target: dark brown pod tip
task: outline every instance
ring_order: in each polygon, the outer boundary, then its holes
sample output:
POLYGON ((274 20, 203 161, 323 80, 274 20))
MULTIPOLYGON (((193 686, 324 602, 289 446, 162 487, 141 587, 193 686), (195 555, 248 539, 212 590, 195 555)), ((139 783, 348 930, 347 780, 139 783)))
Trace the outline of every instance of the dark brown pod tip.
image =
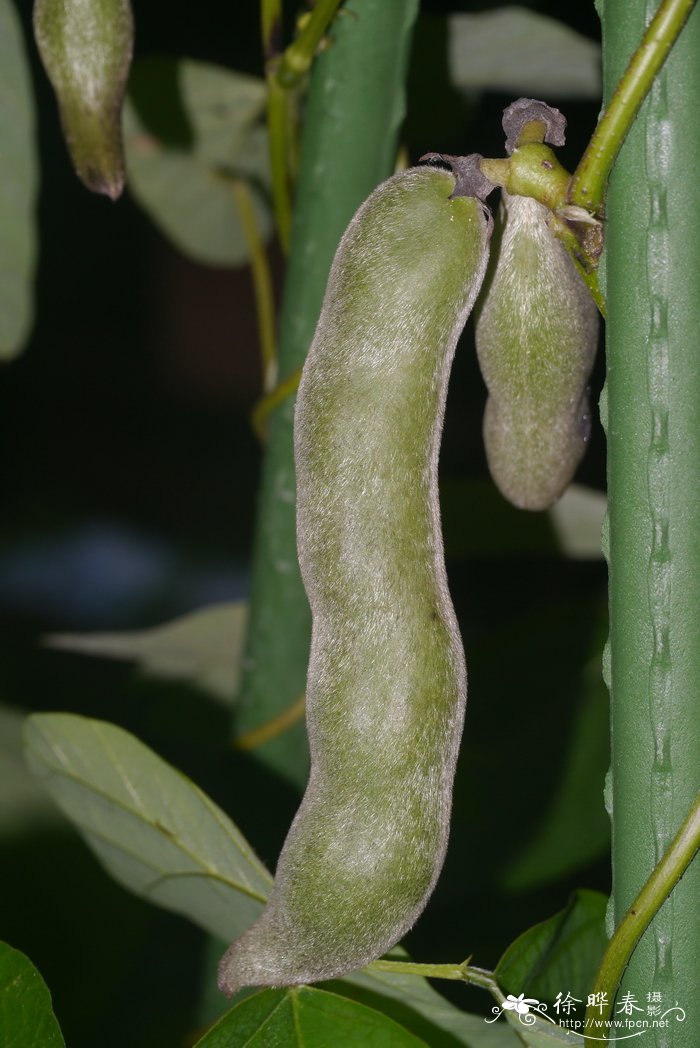
POLYGON ((462 196, 474 197, 482 201, 492 192, 495 186, 481 171, 480 162, 483 158, 481 154, 472 154, 465 156, 455 156, 436 153, 428 153, 420 157, 419 164, 442 167, 452 172, 456 178, 456 184, 450 199, 462 196))
POLYGON ((543 123, 546 129, 544 140, 547 144, 554 146, 563 146, 565 142, 566 118, 559 110, 541 101, 527 98, 520 98, 507 107, 503 112, 502 125, 506 135, 506 150, 509 156, 517 146, 524 126, 529 123, 536 121, 543 123))

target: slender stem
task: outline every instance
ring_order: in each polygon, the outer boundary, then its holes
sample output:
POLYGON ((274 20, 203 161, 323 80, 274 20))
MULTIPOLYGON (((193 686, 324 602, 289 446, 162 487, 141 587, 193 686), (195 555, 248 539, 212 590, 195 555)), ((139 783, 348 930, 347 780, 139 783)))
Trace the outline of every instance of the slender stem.
POLYGON ((251 424, 255 433, 262 443, 266 441, 267 419, 273 410, 296 392, 301 376, 301 366, 283 380, 270 392, 261 398, 255 406, 251 416, 251 424))
POLYGON ((252 197, 249 186, 239 178, 230 182, 231 191, 238 208, 244 233, 249 250, 254 290, 263 376, 263 387, 266 392, 274 387, 277 369, 274 298, 271 274, 264 245, 259 233, 252 202, 252 197))
POLYGON ((236 737, 233 744, 235 749, 250 751, 256 749, 261 745, 279 736, 291 726, 299 721, 304 717, 306 705, 306 697, 303 693, 291 705, 267 722, 247 732, 236 737))
POLYGON ((288 93, 277 80, 277 72, 282 52, 282 0, 261 0, 261 22, 262 44, 268 86, 267 117, 273 204, 280 243, 286 255, 290 250, 292 213, 289 164, 290 146, 289 140, 295 133, 292 123, 288 93))
POLYGON ((493 974, 487 970, 471 966, 465 965, 464 970, 464 981, 469 984, 481 987, 489 991, 496 1001, 500 1004, 504 1001, 504 995, 493 974))
POLYGON ((587 287, 590 294, 597 307, 602 318, 605 319, 606 315, 606 304, 599 285, 597 269, 592 270, 588 270, 580 264, 579 259, 570 252, 577 269, 587 287))
POLYGON ((428 964, 405 961, 377 960, 367 965, 365 970, 372 971, 386 972, 403 975, 412 975, 425 978, 438 978, 456 981, 462 981, 464 977, 464 966, 459 964, 428 964))
POLYGON ((499 1003, 503 1001, 504 997, 492 972, 476 967, 470 966, 467 960, 461 964, 429 964, 406 961, 378 960, 369 964, 364 969, 368 971, 387 972, 403 975, 412 975, 425 978, 435 978, 456 981, 462 981, 468 984, 479 986, 489 991, 499 1003))
POLYGON ((566 216, 564 208, 560 213, 551 216, 550 227, 566 248, 597 307, 602 317, 606 317, 606 303, 599 285, 598 276, 598 257, 586 252, 586 245, 585 240, 576 235, 572 227, 563 220, 566 216))
POLYGON ((263 53, 266 63, 279 56, 281 49, 282 9, 282 0, 261 0, 261 26, 263 53))
POLYGON ((289 92, 278 83, 273 75, 268 77, 268 94, 267 117, 273 204, 280 243, 285 254, 289 254, 291 242, 292 210, 290 165, 289 158, 292 151, 291 141, 296 135, 296 122, 293 118, 296 108, 291 106, 289 92))
MULTIPOLYGON (((641 936, 691 862, 700 845, 700 792, 690 812, 662 858, 627 911, 612 937, 604 955, 590 995, 594 1000, 596 995, 606 1002, 602 1010, 598 1005, 592 1004, 587 1008, 585 1029, 592 1027, 594 1018, 598 1029, 605 1030, 605 1021, 611 1016, 616 991, 624 971, 641 936)), ((589 1041, 587 1048, 591 1048, 593 1042, 589 1041)))
POLYGON ((662 0, 637 49, 632 56, 573 176, 569 194, 570 202, 586 208, 594 213, 600 213, 609 175, 620 148, 654 80, 694 6, 695 0, 662 0))
POLYGON ((297 36, 284 52, 277 67, 276 76, 279 84, 287 88, 295 87, 299 85, 308 71, 318 47, 342 0, 317 0, 315 7, 303 24, 297 36))
POLYGON ((263 47, 266 57, 268 92, 267 120, 269 140, 273 203, 280 240, 284 252, 288 255, 291 245, 292 210, 292 188, 296 174, 296 162, 298 154, 298 133, 297 92, 309 70, 319 45, 339 5, 342 0, 319 0, 313 11, 303 23, 296 37, 283 53, 279 53, 279 38, 281 13, 279 0, 266 0, 262 12, 263 47))

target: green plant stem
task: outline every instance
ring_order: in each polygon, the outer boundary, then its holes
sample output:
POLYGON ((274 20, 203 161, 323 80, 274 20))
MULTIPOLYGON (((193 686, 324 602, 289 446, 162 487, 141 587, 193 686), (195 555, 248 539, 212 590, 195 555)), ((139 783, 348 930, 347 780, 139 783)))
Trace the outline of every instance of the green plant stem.
POLYGON ((459 981, 464 980, 464 966, 459 964, 433 964, 417 963, 406 961, 378 960, 365 966, 365 970, 369 971, 388 972, 403 975, 411 975, 426 978, 435 978, 459 981))
POLYGON ((274 387, 277 373, 276 358, 275 307, 272 280, 265 247, 258 229, 250 190, 247 184, 241 180, 233 179, 230 183, 231 191, 238 209, 246 241, 249 249, 255 299, 264 391, 269 393, 274 387))
POLYGON ((282 734, 304 717, 306 704, 306 697, 303 693, 292 705, 277 715, 273 720, 261 725, 244 735, 239 735, 235 740, 235 748, 241 750, 254 750, 264 743, 282 734))
POLYGON ((294 40, 286 49, 282 55, 276 73, 276 78, 280 85, 287 88, 292 88, 299 85, 310 68, 318 47, 326 32, 342 0, 317 0, 316 4, 294 40))
POLYGON ((504 996, 492 972, 487 970, 470 966, 467 961, 460 964, 431 964, 386 960, 379 960, 366 965, 365 970, 369 971, 388 972, 404 975, 411 975, 420 977, 461 981, 487 989, 500 1004, 503 1000, 504 996))
MULTIPOLYGON (((586 1013, 586 1029, 592 1028, 593 1020, 605 1022, 612 1013, 615 994, 623 973, 638 941, 691 862, 700 845, 700 794, 698 794, 692 809, 660 862, 656 867, 619 924, 606 950, 591 991, 591 995, 603 994, 607 1003, 602 1009, 590 1004, 586 1013)), ((586 1048, 594 1048, 594 1044, 600 1044, 600 1038, 587 1040, 586 1048)), ((602 1024, 598 1029, 606 1029, 602 1024)))
MULTIPOLYGON (((609 917, 611 934, 638 894, 649 872, 658 864, 696 797, 700 764, 700 496, 697 483, 700 457, 700 358, 697 335, 700 325, 700 179, 700 123, 697 119, 697 100, 700 96, 700 11, 694 10, 651 90, 621 149, 610 178, 607 200, 605 267, 607 381, 600 407, 608 438, 608 521, 604 541, 609 564, 610 640, 603 667, 611 695, 611 769, 607 797, 613 825, 612 844, 613 887, 609 917)), ((651 990, 688 1010, 688 1021, 644 1035, 651 1048, 695 1048, 700 1024, 697 996, 698 946, 700 942, 700 863, 693 863, 639 940, 622 979, 620 991, 643 1003, 651 990)), ((642 34, 649 12, 647 0, 605 0, 603 22, 605 88, 611 94, 642 34)))
POLYGON ((254 431, 263 444, 267 438, 267 420, 272 411, 273 411, 288 398, 294 395, 299 384, 302 370, 300 366, 290 375, 283 379, 267 394, 260 399, 255 406, 251 415, 251 424, 254 431))
MULTIPOLYGON (((399 126, 404 112, 404 84, 413 22, 417 12, 418 0, 346 0, 343 17, 333 23, 330 46, 314 62, 305 113, 290 262, 283 296, 279 343, 279 373, 287 379, 303 363, 314 332, 333 255, 345 227, 362 200, 393 171, 399 126)), ((245 736, 289 708, 304 690, 310 638, 310 612, 297 565, 294 491, 293 397, 285 397, 266 418, 267 440, 260 493, 251 586, 251 612, 243 678, 235 716, 234 735, 245 736)), ((298 722, 286 732, 263 743, 254 752, 258 760, 298 787, 305 785, 308 769, 304 725, 298 722)))
POLYGON ((550 220, 552 230, 561 241, 569 253, 580 275, 587 287, 602 317, 606 317, 606 307, 604 298, 599 285, 598 270, 599 257, 587 252, 585 237, 577 236, 569 222, 562 221, 559 215, 553 214, 550 220))
POLYGON ((291 157, 293 149, 292 141, 296 134, 296 101, 288 90, 280 85, 273 76, 268 77, 267 121, 272 189, 273 207, 280 244, 285 254, 290 252, 292 216, 291 183, 291 157))
POLYGON ((622 76, 604 112, 572 179, 569 195, 570 202, 583 207, 595 214, 601 213, 607 182, 616 157, 642 103, 692 10, 695 0, 663 0, 622 76))
POLYGON ((292 217, 292 187, 296 173, 298 122, 298 105, 297 92, 310 68, 318 47, 334 16, 341 0, 319 0, 292 43, 280 55, 276 49, 276 40, 281 30, 281 12, 279 0, 265 0, 262 10, 262 30, 268 86, 268 103, 267 116, 272 182, 273 205, 281 244, 286 254, 290 249, 292 217))
POLYGON ((282 0, 261 0, 261 27, 263 54, 266 62, 278 57, 280 50, 280 44, 282 28, 282 0))

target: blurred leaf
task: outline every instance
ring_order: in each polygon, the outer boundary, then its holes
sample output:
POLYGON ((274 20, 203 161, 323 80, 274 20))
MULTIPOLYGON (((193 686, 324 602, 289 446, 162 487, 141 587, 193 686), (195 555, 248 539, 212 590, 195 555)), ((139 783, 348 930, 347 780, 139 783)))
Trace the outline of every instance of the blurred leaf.
POLYGON ((518 1048, 520 1043, 505 1023, 488 1025, 482 1017, 464 1012, 438 993, 426 979, 398 973, 363 970, 348 975, 337 985, 341 993, 348 991, 359 1000, 389 1015, 418 1036, 424 1037, 433 1048, 456 1048, 461 1045, 470 1048, 518 1048))
MULTIPOLYGON (((32 771, 41 778, 53 799, 73 822, 105 867, 121 884, 155 904, 179 912, 226 943, 239 936, 258 916, 272 880, 229 819, 193 784, 123 729, 106 723, 69 714, 41 714, 27 718, 25 732, 27 760, 32 771)), ((464 1013, 440 995, 424 979, 392 973, 356 972, 336 984, 414 1030, 416 1037, 429 1030, 434 1048, 514 1048, 516 1043, 504 1024, 497 1029, 486 1025, 481 1018, 464 1013)))
POLYGON ((64 1048, 65 1043, 53 1012, 50 993, 37 969, 25 955, 4 942, 0 942, 0 1045, 6 1048, 64 1048))
POLYGON ((566 556, 573 559, 602 559, 601 538, 602 527, 607 505, 607 499, 604 493, 572 483, 562 497, 548 512, 561 552, 566 556))
POLYGON ((539 98, 556 97, 600 98, 602 93, 600 46, 559 21, 522 7, 510 6, 475 14, 456 14, 449 17, 449 63, 452 81, 457 88, 468 90, 490 90, 517 95, 533 95, 539 98))
POLYGON ((573 483, 557 503, 546 513, 530 513, 519 510, 506 501, 488 479, 451 481, 447 479, 441 483, 441 499, 443 526, 446 538, 448 558, 502 556, 515 557, 532 554, 561 555, 571 559, 602 559, 601 544, 601 529, 607 503, 604 494, 573 483))
POLYGON ((365 1006, 324 990, 304 986, 283 990, 266 990, 249 997, 228 1012, 197 1044, 196 1048, 270 1048, 278 1045, 285 1048, 326 1048, 330 1045, 357 1045, 363 1048, 418 1048, 427 1044, 387 1017, 365 1006))
POLYGON ((0 834, 25 828, 35 819, 55 819, 55 810, 34 777, 27 770, 22 753, 22 731, 26 716, 25 712, 0 705, 0 834))
MULTIPOLYGON (((183 914, 221 940, 231 941, 257 918, 272 880, 228 818, 188 780, 120 727, 68 714, 44 714, 27 719, 25 733, 28 763, 64 813, 73 821, 104 866, 121 884, 156 904, 183 914)), ((482 1018, 462 1012, 434 990, 426 980, 396 973, 361 971, 337 982, 338 988, 347 992, 406 1028, 399 1035, 425 1039, 434 1048, 513 1048, 517 1042, 507 1024, 487 1025, 482 1018)), ((512 952, 525 937, 537 933, 528 955, 552 945, 539 925, 510 948, 512 952)), ((506 954, 502 962, 506 973, 524 965, 520 954, 506 954)), ((221 1021, 207 1036, 232 1033, 221 1021)), ((581 929, 570 922, 565 924, 566 941, 581 929)), ((203 1040, 200 1044, 209 1048, 228 1041, 203 1040)))
POLYGON ((570 1048, 583 1048, 584 1041, 582 1036, 569 1029, 535 1016, 531 1012, 526 1016, 519 1017, 513 1011, 507 1011, 505 1015, 512 1030, 516 1032, 519 1038, 519 1043, 528 1048, 555 1048, 566 1045, 570 1048))
POLYGON ((224 603, 200 609, 158 627, 136 631, 80 634, 52 634, 45 640, 50 647, 90 655, 137 662, 143 671, 154 676, 179 679, 205 691, 230 704, 236 695, 249 606, 243 601, 224 603))
POLYGON ((564 764, 559 783, 551 794, 551 802, 540 823, 536 824, 523 849, 511 860, 502 877, 502 883, 507 890, 526 890, 565 875, 598 858, 610 844, 610 822, 603 803, 604 782, 609 763, 609 709, 608 692, 602 678, 600 652, 603 642, 593 644, 596 653, 585 668, 573 722, 568 735, 564 764))
POLYGON ((499 961, 494 974, 504 991, 511 994, 524 994, 542 1001, 554 1001, 559 993, 564 997, 568 993, 584 1003, 606 946, 605 917, 607 898, 601 893, 585 890, 578 890, 564 909, 549 919, 527 930, 509 946, 499 961))
POLYGON ((148 58, 135 62, 130 80, 123 124, 129 189, 166 237, 185 254, 208 265, 233 266, 247 261, 248 250, 234 197, 224 175, 248 182, 254 190, 253 201, 260 235, 267 239, 271 229, 271 217, 265 194, 268 183, 267 135, 262 120, 265 111, 266 89, 264 81, 204 63, 166 58, 148 58))
POLYGON ((2 177, 0 181, 0 359, 11 359, 22 349, 32 321, 33 305, 33 282, 36 250, 35 239, 35 212, 37 185, 37 167, 32 89, 20 24, 12 0, 0 0, 0 155, 2 159, 2 177))
POLYGON ((201 790, 132 735, 115 725, 70 714, 38 714, 27 719, 25 730, 26 759, 31 770, 39 777, 58 806, 75 825, 107 871, 120 883, 153 903, 184 915, 216 936, 237 937, 257 919, 269 890, 271 878, 233 823, 201 790))

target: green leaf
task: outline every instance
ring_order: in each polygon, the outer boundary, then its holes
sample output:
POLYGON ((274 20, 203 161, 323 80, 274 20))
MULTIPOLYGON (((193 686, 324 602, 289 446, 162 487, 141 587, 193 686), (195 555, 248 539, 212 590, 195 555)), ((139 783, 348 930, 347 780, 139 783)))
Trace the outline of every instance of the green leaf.
POLYGON ((45 639, 51 647, 83 654, 137 662, 142 670, 152 676, 183 680, 227 703, 233 702, 237 689, 248 614, 248 603, 241 601, 224 603, 201 609, 159 626, 145 630, 110 633, 52 634, 45 639))
POLYGON ((50 993, 37 969, 25 955, 4 942, 0 942, 0 1045, 6 1048, 64 1048, 65 1043, 53 1012, 50 993))
POLYGON ((462 1045, 468 1048, 519 1048, 519 1042, 506 1023, 487 1024, 483 1017, 467 1013, 456 1007, 433 988, 430 982, 420 977, 392 972, 362 970, 351 974, 336 984, 340 992, 346 993, 394 1018, 418 1036, 424 1037, 433 1048, 455 1048, 462 1045))
POLYGON ((22 349, 29 332, 33 311, 33 282, 36 252, 35 233, 35 212, 37 188, 37 167, 32 89, 20 24, 12 0, 0 0, 0 155, 2 159, 2 174, 0 187, 0 359, 11 359, 22 349))
POLYGON ((249 254, 234 196, 227 178, 241 179, 253 188, 253 204, 261 236, 268 237, 272 226, 266 191, 269 182, 266 131, 262 122, 265 110, 266 92, 265 81, 199 62, 164 58, 150 58, 135 62, 130 81, 123 122, 129 189, 162 232, 182 253, 208 265, 229 266, 242 264, 249 254))
MULTIPOLYGON (((122 728, 70 714, 42 714, 28 718, 24 729, 27 762, 109 872, 125 887, 159 905, 184 915, 221 940, 230 941, 240 935, 258 915, 269 892, 271 878, 233 824, 198 788, 122 728)), ((489 1027, 482 1018, 464 1013, 436 992, 425 979, 394 973, 359 971, 336 983, 337 988, 406 1026, 417 1039, 425 1035, 433 1048, 515 1048, 517 1042, 505 1023, 489 1027)))
POLYGON ((34 777, 28 772, 22 756, 22 730, 26 717, 26 712, 0 705, 0 834, 27 828, 29 824, 39 819, 43 822, 57 818, 55 810, 34 777))
POLYGON ((215 935, 236 938, 258 917, 272 880, 234 824, 201 790, 132 735, 115 725, 70 714, 39 714, 28 718, 25 729, 26 758, 30 769, 39 777, 58 806, 75 825, 105 868, 119 883, 156 904, 184 915, 215 935))
POLYGON ((285 990, 267 990, 249 997, 228 1012, 197 1044, 196 1048, 294 1048, 326 1048, 331 1045, 357 1045, 363 1048, 418 1048, 427 1044, 381 1013, 327 991, 303 986, 285 990))
POLYGON ((568 993, 580 1002, 576 1007, 583 1010, 588 992, 607 944, 605 924, 606 897, 601 893, 580 889, 573 894, 568 905, 553 917, 531 928, 518 937, 507 949, 498 963, 494 975, 503 989, 510 994, 522 994, 543 1001, 555 1001, 560 993, 563 999, 568 993))
POLYGON ((600 48, 598 44, 556 20, 521 7, 509 6, 477 14, 457 14, 449 17, 449 64, 451 79, 456 87, 466 90, 488 90, 547 98, 575 97, 599 99, 602 93, 600 48))
POLYGON ((518 1034, 519 1044, 523 1044, 527 1048, 561 1048, 566 1045, 570 1048, 583 1048, 584 1041, 581 1035, 570 1029, 562 1027, 555 1022, 550 1022, 542 1018, 534 1017, 532 1011, 526 1016, 520 1017, 510 1011, 505 1013, 510 1028, 518 1034))

